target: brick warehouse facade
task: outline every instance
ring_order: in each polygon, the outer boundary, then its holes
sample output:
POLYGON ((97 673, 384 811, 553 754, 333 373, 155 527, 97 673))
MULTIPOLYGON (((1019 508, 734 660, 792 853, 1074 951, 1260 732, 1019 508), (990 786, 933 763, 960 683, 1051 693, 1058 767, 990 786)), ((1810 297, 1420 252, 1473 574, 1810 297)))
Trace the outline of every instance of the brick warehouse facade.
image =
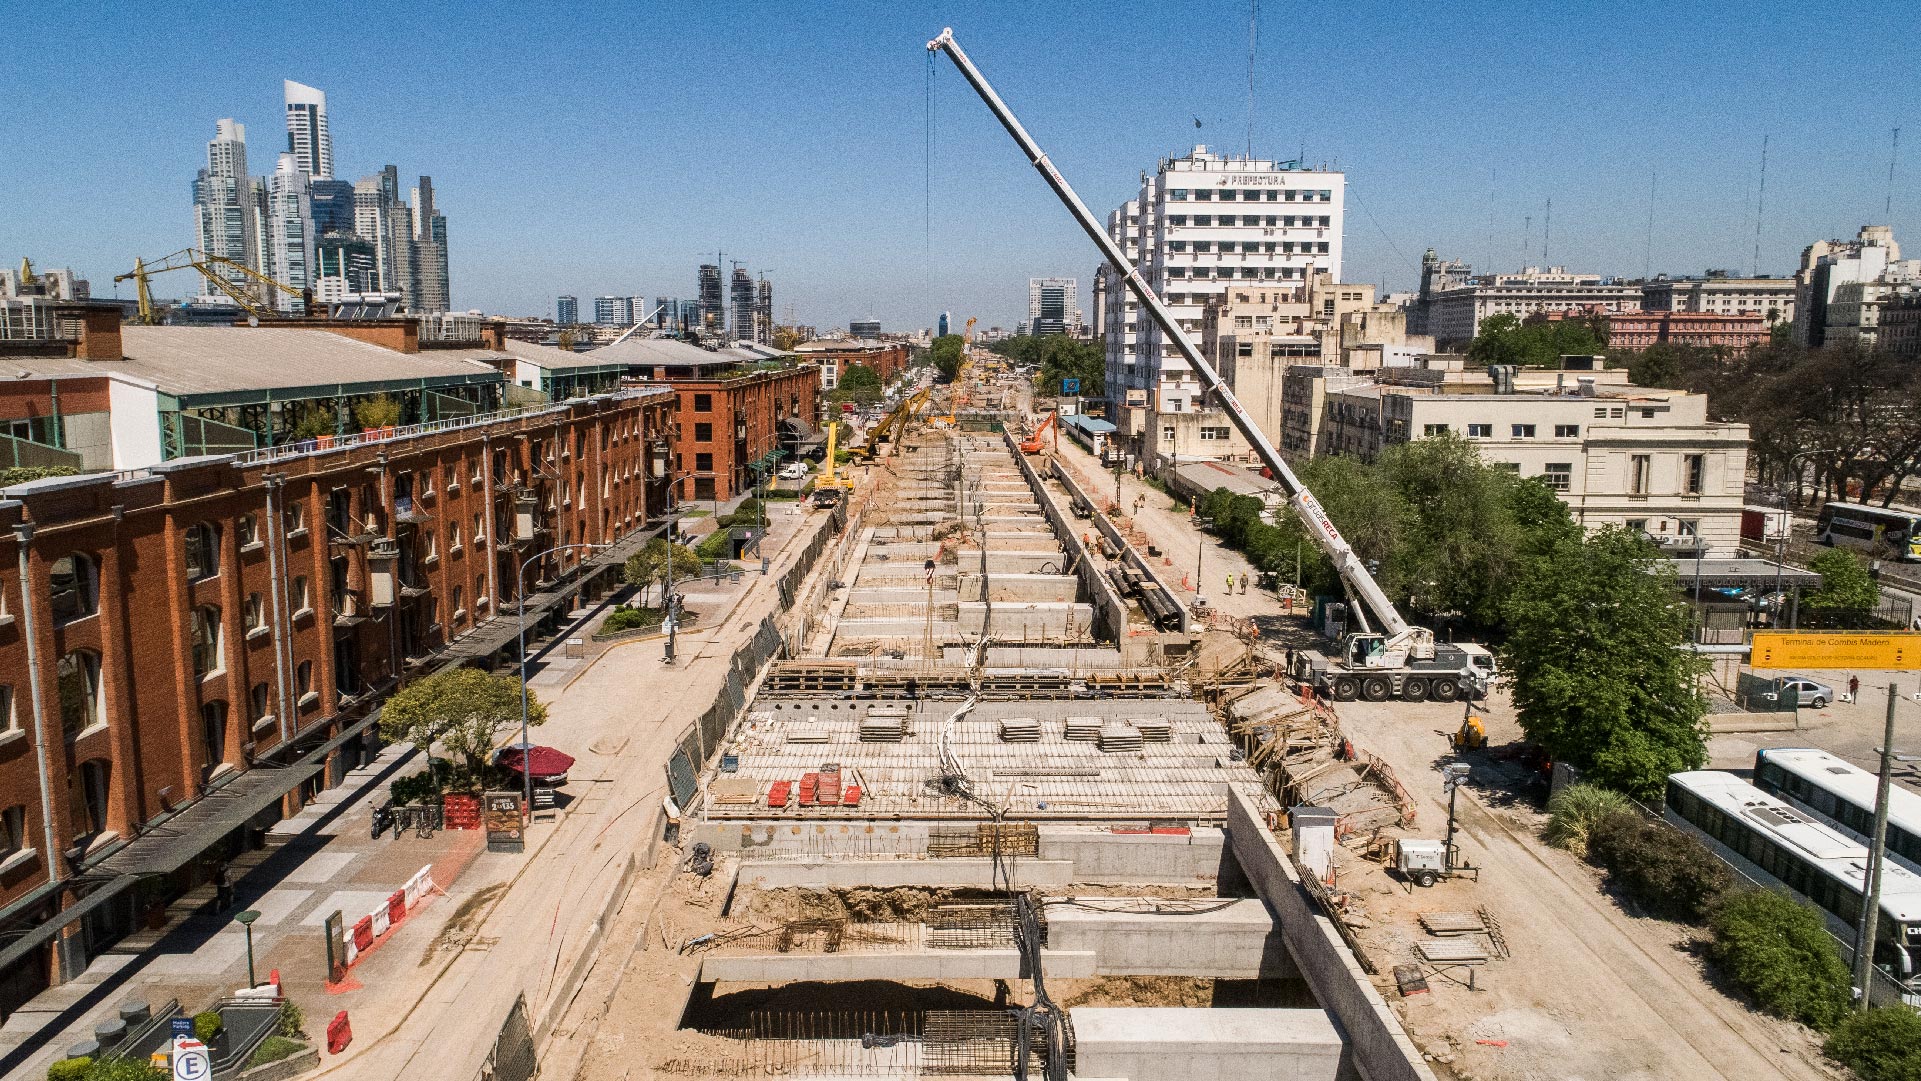
POLYGON ((820 371, 811 364, 790 368, 749 370, 706 378, 668 378, 677 396, 680 425, 673 470, 680 479, 679 497, 684 500, 728 500, 748 490, 756 480, 750 466, 765 461, 777 449, 790 457, 811 432, 819 411, 820 371))
MULTIPOLYGON (((514 640, 512 615, 519 561, 560 544, 618 544, 585 578, 617 570, 618 558, 669 506, 675 394, 666 387, 639 386, 514 414, 343 439, 336 446, 178 459, 144 470, 42 479, 5 490, 0 517, 0 779, 0 959, 0 1011, 78 969, 98 947, 137 925, 146 908, 191 887, 202 872, 174 835, 209 822, 238 836, 211 808, 253 800, 252 824, 270 823, 358 764, 363 741, 333 739, 366 719, 388 689, 453 657, 483 663, 514 640), (10 934, 86 908, 92 911, 53 937, 10 934)), ((550 555, 529 568, 530 595, 568 578, 589 552, 550 555)))

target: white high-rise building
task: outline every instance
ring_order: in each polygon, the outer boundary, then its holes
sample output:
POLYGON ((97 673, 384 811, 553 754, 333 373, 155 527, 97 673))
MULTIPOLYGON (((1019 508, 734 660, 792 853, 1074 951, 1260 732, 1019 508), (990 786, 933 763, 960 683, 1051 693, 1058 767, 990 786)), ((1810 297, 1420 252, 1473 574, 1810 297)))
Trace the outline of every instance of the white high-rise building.
POLYGON ((288 149, 296 156, 300 168, 311 176, 321 179, 333 179, 333 159, 325 94, 318 89, 286 79, 283 83, 288 135, 288 149))
MULTIPOLYGON (((204 251, 252 267, 259 267, 256 229, 251 210, 252 188, 248 172, 244 126, 231 119, 218 120, 216 134, 207 146, 207 167, 199 171, 193 184, 197 247, 204 251)), ((228 266, 217 271, 226 279, 245 286, 247 280, 245 274, 228 266)), ((219 296, 212 284, 202 283, 202 295, 219 296)))
POLYGON ((303 293, 315 285, 315 253, 310 186, 311 180, 293 153, 281 153, 275 173, 268 179, 268 208, 266 273, 295 292, 274 296, 274 305, 283 312, 304 312, 303 293))
MULTIPOLYGON (((1155 174, 1144 178, 1139 197, 1109 215, 1108 230, 1170 308, 1179 325, 1198 345, 1204 308, 1234 284, 1260 283, 1268 289, 1305 288, 1316 271, 1329 272, 1337 283, 1342 274, 1345 176, 1340 172, 1299 168, 1298 163, 1220 156, 1199 145, 1184 157, 1161 160, 1155 174)), ((1138 307, 1115 268, 1106 267, 1104 316, 1108 397, 1116 408, 1131 404, 1153 413, 1203 410, 1201 387, 1187 363, 1138 307)))

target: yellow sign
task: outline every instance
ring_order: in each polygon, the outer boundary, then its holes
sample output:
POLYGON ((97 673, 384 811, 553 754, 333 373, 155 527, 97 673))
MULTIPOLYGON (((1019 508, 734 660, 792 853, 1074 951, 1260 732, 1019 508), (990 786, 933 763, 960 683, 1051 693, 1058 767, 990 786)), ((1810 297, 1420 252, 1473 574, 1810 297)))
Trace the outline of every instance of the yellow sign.
POLYGON ((1921 633, 1867 633, 1779 632, 1755 632, 1753 638, 1751 659, 1753 668, 1921 670, 1921 633))

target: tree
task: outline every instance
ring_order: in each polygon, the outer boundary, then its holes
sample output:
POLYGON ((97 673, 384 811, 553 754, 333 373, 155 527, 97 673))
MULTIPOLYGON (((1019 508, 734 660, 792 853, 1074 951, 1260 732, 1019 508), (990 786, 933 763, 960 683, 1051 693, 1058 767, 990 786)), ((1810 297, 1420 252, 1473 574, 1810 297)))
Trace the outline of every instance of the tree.
POLYGON ((1508 638, 1502 651, 1523 731, 1553 757, 1586 767, 1590 779, 1644 799, 1659 796, 1668 773, 1700 768, 1705 759, 1703 719, 1707 705, 1697 683, 1707 667, 1703 658, 1687 649, 1690 615, 1680 600, 1674 570, 1645 539, 1612 527, 1592 536, 1562 539, 1519 568, 1504 607, 1508 638))
POLYGON ((1860 558, 1848 550, 1833 548, 1818 553, 1809 563, 1809 568, 1822 576, 1822 582, 1819 588, 1804 599, 1802 605, 1811 622, 1860 624, 1880 603, 1878 586, 1860 558))
POLYGON ((1512 364, 1537 367, 1557 367, 1563 355, 1596 355, 1605 352, 1607 327, 1605 315, 1575 316, 1558 319, 1532 318, 1526 324, 1510 313, 1484 318, 1466 353, 1474 364, 1512 364))
POLYGON ((850 364, 841 372, 837 381, 837 389, 852 390, 867 388, 879 389, 882 385, 879 375, 873 368, 859 364, 850 364))
POLYGON ((772 348, 781 351, 792 351, 800 342, 800 338, 794 328, 783 326, 775 329, 772 336, 772 348))
POLYGON ((1851 977, 1818 910, 1767 889, 1747 889, 1728 894, 1709 918, 1713 936, 1707 952, 1762 1009, 1827 1031, 1850 1010, 1851 977))
POLYGON ((1395 554, 1402 577, 1409 583, 1411 607, 1427 613, 1460 612, 1477 625, 1488 626, 1498 622, 1502 583, 1520 540, 1520 530, 1509 507, 1509 491, 1519 483, 1513 474, 1482 461, 1476 446, 1457 436, 1448 435, 1392 446, 1380 458, 1380 473, 1399 491, 1411 514, 1410 542, 1395 554))
POLYGON ((382 393, 361 400, 353 406, 353 416, 363 430, 392 427, 398 423, 402 414, 401 402, 391 394, 382 393))
POLYGON ((930 355, 934 364, 942 378, 950 382, 957 377, 962 360, 964 342, 961 336, 951 334, 937 337, 930 348, 930 355))
POLYGON ((0 488, 11 486, 45 478, 77 475, 80 470, 67 466, 15 466, 0 470, 0 488))
POLYGON ((668 572, 669 549, 672 549, 672 573, 675 578, 685 578, 698 575, 702 568, 700 557, 688 546, 672 543, 662 536, 650 540, 636 553, 627 560, 623 568, 623 579, 627 584, 635 586, 644 591, 657 582, 664 583, 668 572))
POLYGON ((1863 1081, 1921 1081, 1921 1015, 1904 1006, 1889 1006, 1848 1014, 1834 1029, 1824 1048, 1826 1055, 1847 1066, 1863 1081))
MULTIPOLYGON (((384 739, 409 742, 425 754, 437 743, 463 762, 469 782, 479 782, 498 733, 519 724, 521 713, 521 683, 512 675, 490 673, 470 668, 457 668, 434 674, 407 686, 393 696, 381 712, 379 724, 384 739)), ((531 692, 527 694, 528 723, 538 726, 546 721, 546 709, 531 692)))

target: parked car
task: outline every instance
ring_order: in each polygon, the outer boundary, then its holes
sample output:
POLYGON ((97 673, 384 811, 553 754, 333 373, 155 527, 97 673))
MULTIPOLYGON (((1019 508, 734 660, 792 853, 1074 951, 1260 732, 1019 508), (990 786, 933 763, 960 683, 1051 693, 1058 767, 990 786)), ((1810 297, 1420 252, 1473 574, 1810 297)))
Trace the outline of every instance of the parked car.
POLYGON ((803 462, 791 462, 781 468, 778 475, 782 479, 792 480, 805 478, 809 472, 809 467, 803 462))
POLYGON ((1783 697, 1791 696, 1798 706, 1816 709, 1824 709, 1835 700, 1836 696, 1833 688, 1805 677, 1791 677, 1782 677, 1777 684, 1777 694, 1783 697))

